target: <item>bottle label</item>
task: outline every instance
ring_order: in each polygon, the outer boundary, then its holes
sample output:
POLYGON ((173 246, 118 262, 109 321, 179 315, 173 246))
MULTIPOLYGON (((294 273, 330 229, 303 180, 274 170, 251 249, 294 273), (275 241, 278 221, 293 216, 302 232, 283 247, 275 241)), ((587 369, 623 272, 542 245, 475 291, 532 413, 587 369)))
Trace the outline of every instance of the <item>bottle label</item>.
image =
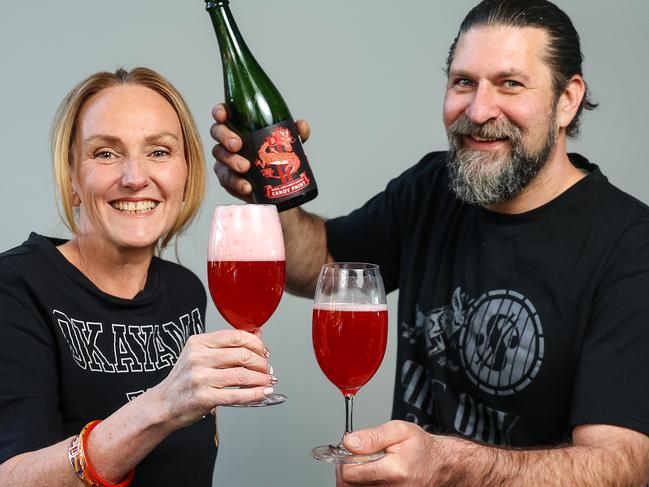
POLYGON ((305 191, 315 184, 314 179, 304 152, 293 120, 289 119, 249 134, 244 140, 245 152, 251 162, 251 170, 246 174, 253 187, 253 195, 257 203, 266 202, 277 204, 305 191))

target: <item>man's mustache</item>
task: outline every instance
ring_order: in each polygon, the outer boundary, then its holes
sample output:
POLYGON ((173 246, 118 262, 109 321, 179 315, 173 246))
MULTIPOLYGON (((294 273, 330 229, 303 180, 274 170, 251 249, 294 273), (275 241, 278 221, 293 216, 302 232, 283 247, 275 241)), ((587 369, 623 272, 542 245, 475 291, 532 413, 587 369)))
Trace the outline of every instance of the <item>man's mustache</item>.
POLYGON ((513 123, 506 120, 498 122, 489 122, 482 124, 472 123, 466 115, 462 115, 446 129, 449 137, 474 136, 482 138, 497 139, 511 139, 515 141, 522 141, 522 129, 513 123))

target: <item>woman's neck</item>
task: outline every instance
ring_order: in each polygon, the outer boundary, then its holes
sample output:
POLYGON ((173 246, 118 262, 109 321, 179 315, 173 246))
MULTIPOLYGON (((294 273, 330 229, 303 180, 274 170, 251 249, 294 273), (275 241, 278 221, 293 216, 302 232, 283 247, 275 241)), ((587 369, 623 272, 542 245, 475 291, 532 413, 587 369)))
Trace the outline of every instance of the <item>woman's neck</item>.
POLYGON ((57 248, 69 262, 76 267, 94 284, 102 291, 113 296, 126 299, 132 299, 145 287, 147 279, 149 266, 154 252, 154 248, 132 249, 125 251, 104 245, 82 235, 76 235, 69 241, 57 248))

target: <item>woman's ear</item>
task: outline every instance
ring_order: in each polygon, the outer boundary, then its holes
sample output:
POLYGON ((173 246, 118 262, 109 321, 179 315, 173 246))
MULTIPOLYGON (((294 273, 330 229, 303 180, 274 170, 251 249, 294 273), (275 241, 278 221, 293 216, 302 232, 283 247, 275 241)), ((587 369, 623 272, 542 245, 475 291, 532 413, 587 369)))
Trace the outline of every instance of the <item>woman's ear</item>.
POLYGON ((69 187, 70 191, 69 195, 70 201, 72 207, 79 207, 81 203, 80 192, 79 194, 78 185, 74 178, 73 174, 70 174, 70 185, 69 187))

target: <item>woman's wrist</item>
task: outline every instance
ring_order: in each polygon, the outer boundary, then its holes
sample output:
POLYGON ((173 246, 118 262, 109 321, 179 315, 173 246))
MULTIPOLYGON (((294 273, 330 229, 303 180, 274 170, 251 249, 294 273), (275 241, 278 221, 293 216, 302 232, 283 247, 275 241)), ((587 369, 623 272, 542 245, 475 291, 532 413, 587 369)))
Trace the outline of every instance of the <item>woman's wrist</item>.
POLYGON ((194 414, 188 412, 179 408, 177 400, 172 394, 167 393, 166 380, 163 381, 147 391, 137 398, 146 403, 146 407, 150 410, 151 414, 149 418, 153 427, 157 426, 165 431, 167 435, 175 431, 191 424, 197 419, 198 411, 194 414))
POLYGON ((166 416, 163 405, 157 397, 155 393, 149 394, 150 390, 133 399, 95 427, 87 439, 87 454, 92 460, 92 465, 100 476, 112 483, 119 483, 140 461, 175 429, 166 416))
POLYGON ((76 476, 86 484, 92 487, 126 487, 132 482, 135 472, 134 468, 128 472, 120 482, 114 482, 106 479, 98 474, 87 452, 88 437, 94 428, 101 423, 101 420, 93 420, 84 427, 79 434, 72 439, 68 450, 68 456, 70 464, 76 476))

